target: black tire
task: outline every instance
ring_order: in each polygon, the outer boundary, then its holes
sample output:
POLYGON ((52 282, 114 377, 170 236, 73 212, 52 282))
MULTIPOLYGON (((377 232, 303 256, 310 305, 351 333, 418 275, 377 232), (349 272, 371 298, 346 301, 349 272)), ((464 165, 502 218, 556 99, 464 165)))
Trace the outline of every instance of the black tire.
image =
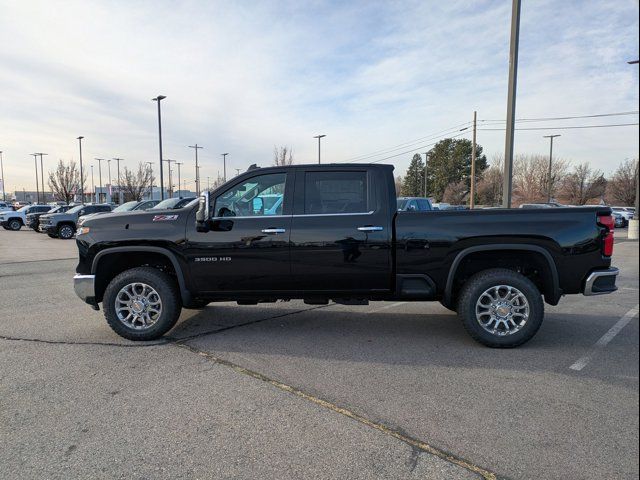
MULTIPOLYGON (((459 296, 458 305, 459 316, 465 328, 473 339, 487 346, 495 348, 512 348, 523 344, 530 340, 538 331, 542 323, 544 315, 544 305, 541 294, 534 283, 526 277, 512 270, 496 268, 479 272, 467 280, 459 296), (502 323, 488 321, 488 327, 499 333, 493 333, 485 329, 476 315, 476 304, 482 298, 484 293, 497 286, 507 286, 517 289, 522 295, 528 304, 529 313, 524 323, 519 330, 506 334, 506 323, 502 323)), ((481 317, 485 318, 490 314, 484 313, 481 317)))
POLYGON ((145 341, 159 339, 174 326, 181 314, 181 298, 176 284, 170 276, 163 272, 151 267, 139 267, 122 272, 113 279, 106 288, 103 298, 103 307, 105 319, 111 328, 119 335, 132 341, 145 341), (126 286, 138 282, 148 285, 156 291, 161 303, 161 312, 156 321, 150 326, 144 329, 136 329, 122 322, 116 312, 116 301, 118 293, 126 286))
POLYGON ((8 220, 7 225, 9 230, 15 231, 19 231, 21 229, 22 225, 22 221, 18 218, 13 218, 8 220))
POLYGON ((75 233, 73 226, 68 224, 64 224, 60 226, 59 225, 57 232, 57 237, 62 239, 64 240, 68 240, 72 238, 75 233))

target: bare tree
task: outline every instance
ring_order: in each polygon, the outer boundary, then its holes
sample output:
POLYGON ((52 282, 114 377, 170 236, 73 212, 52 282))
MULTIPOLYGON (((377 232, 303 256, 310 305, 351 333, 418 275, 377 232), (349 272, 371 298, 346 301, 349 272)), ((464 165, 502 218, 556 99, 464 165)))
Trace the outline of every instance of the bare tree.
POLYGON ((124 173, 122 176, 122 188, 124 195, 124 201, 141 201, 145 193, 148 194, 151 189, 151 170, 142 162, 140 162, 137 167, 137 171, 129 170, 125 165, 124 169, 124 173))
POLYGON ((60 159, 56 169, 49 172, 48 184, 54 196, 55 200, 70 203, 74 200, 74 196, 80 189, 80 174, 75 162, 70 160, 66 165, 60 159))
POLYGON ((552 166, 551 178, 549 178, 549 158, 541 155, 520 155, 516 157, 514 168, 514 197, 517 203, 546 202, 548 197, 549 187, 549 182, 551 182, 552 199, 557 185, 561 185, 568 170, 568 162, 562 159, 554 159, 552 166))
POLYGON ((293 155, 292 150, 289 146, 284 146, 279 148, 274 146, 274 166, 287 166, 293 164, 293 155))
POLYGON ((627 206, 632 206, 635 202, 637 174, 638 160, 624 160, 617 169, 607 184, 607 197, 612 203, 627 206))
POLYGON ((469 194, 469 187, 464 179, 458 182, 452 182, 446 187, 442 197, 443 202, 449 203, 455 205, 459 205, 464 203, 469 194))
POLYGON ((504 170, 504 159, 502 155, 496 155, 493 159, 490 167, 484 171, 482 177, 477 185, 477 194, 479 204, 484 205, 497 206, 501 204, 502 197, 504 170))
POLYGON ((562 183, 559 196, 568 203, 574 205, 585 205, 591 200, 603 197, 606 187, 606 180, 601 172, 597 170, 592 170, 588 162, 575 166, 572 173, 566 176, 562 183))

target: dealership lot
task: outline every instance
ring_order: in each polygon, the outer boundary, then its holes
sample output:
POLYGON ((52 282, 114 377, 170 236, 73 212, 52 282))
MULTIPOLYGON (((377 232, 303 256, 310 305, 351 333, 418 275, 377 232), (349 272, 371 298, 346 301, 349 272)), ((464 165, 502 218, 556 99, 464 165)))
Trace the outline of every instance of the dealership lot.
POLYGON ((547 307, 546 320, 536 338, 515 350, 493 350, 480 346, 468 337, 452 312, 432 303, 379 302, 363 307, 338 305, 310 306, 298 301, 240 307, 232 303, 212 304, 201 311, 186 310, 167 340, 135 345, 113 334, 102 317, 74 297, 71 281, 75 264, 75 244, 25 230, 18 232, 0 231, 0 309, 0 478, 472 478, 476 477, 541 478, 637 478, 638 472, 638 244, 619 236, 613 263, 621 269, 617 294, 601 297, 567 297, 556 307, 547 307))

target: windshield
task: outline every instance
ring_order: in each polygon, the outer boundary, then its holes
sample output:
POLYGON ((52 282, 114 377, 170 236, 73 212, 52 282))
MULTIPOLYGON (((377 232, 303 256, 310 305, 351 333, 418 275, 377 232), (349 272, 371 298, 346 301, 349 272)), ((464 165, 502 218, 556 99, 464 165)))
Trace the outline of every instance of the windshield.
POLYGON ((172 198, 162 201, 151 209, 178 209, 183 207, 190 203, 194 200, 196 200, 195 197, 190 197, 186 198, 172 198))
POLYGON ((80 205, 76 206, 67 211, 67 213, 76 213, 80 211, 84 206, 85 205, 80 205))
POLYGON ((22 207, 17 211, 20 212, 24 212, 32 206, 30 205, 26 205, 22 207))
POLYGON ((131 201, 123 204, 117 207, 112 211, 115 212, 124 212, 133 210, 138 204, 139 202, 135 201, 131 201))

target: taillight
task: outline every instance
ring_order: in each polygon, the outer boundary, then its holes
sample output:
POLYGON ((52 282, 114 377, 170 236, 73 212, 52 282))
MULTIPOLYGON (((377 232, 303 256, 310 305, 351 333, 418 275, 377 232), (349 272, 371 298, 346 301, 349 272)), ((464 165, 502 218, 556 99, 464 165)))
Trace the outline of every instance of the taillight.
POLYGON ((602 215, 598 217, 598 224, 603 226, 607 228, 607 230, 603 235, 603 242, 602 251, 603 255, 608 257, 612 256, 613 252, 614 244, 614 238, 615 220, 612 215, 602 215))

